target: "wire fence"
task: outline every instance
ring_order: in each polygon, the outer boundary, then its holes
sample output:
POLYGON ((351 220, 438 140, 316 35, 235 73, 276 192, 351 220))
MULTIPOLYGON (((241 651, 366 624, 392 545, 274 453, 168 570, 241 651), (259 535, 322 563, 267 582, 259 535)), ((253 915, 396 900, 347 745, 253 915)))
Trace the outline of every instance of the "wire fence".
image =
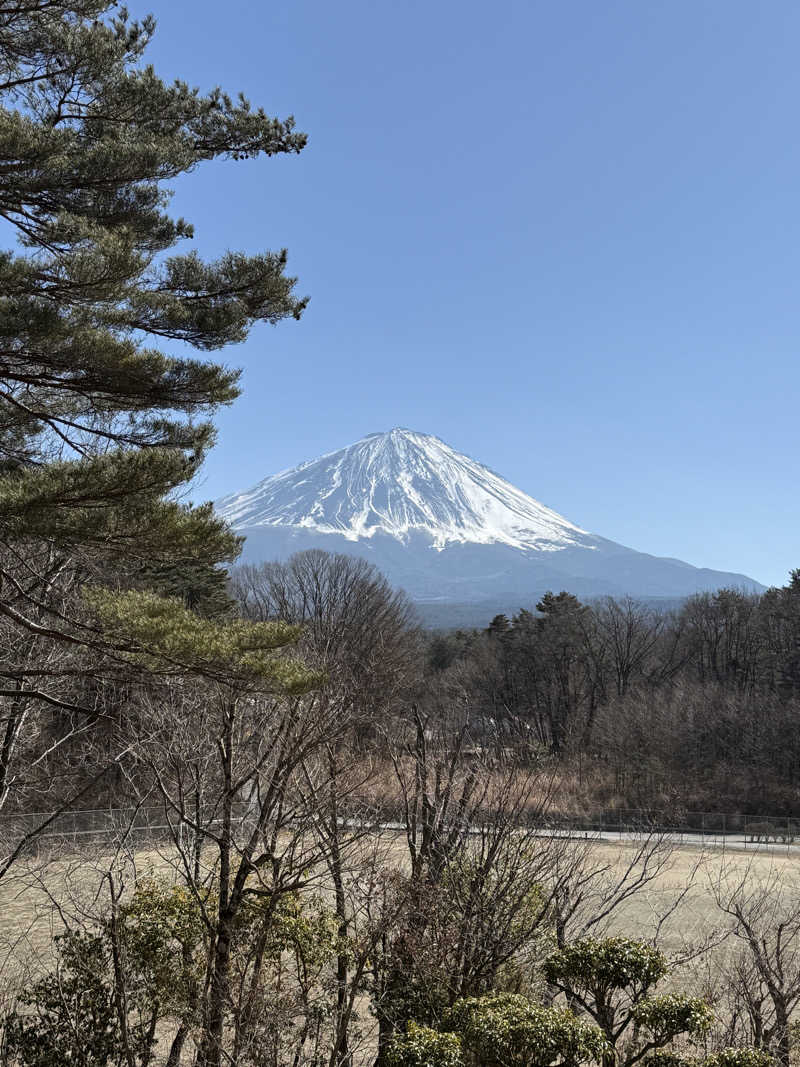
MULTIPOLYGON (((151 807, 142 806, 131 808, 115 808, 24 813, 0 817, 0 847, 16 847, 17 842, 28 841, 33 848, 66 844, 79 848, 83 844, 95 843, 109 844, 127 841, 137 847, 164 841, 188 842, 196 833, 195 823, 189 818, 182 819, 177 812, 171 812, 163 806, 151 807)), ((214 834, 223 824, 221 813, 211 812, 202 817, 202 835, 214 834)), ((241 827, 247 822, 248 805, 241 803, 234 805, 231 817, 235 826, 241 827)))
MULTIPOLYGON (((800 818, 774 815, 749 815, 727 812, 670 812, 659 809, 610 809, 585 815, 532 812, 519 821, 545 835, 561 834, 571 836, 625 839, 654 833, 663 834, 680 843, 735 847, 741 849, 800 849, 800 818)), ((0 817, 0 843, 11 845, 27 838, 36 849, 46 845, 69 844, 76 848, 92 842, 107 844, 126 841, 138 847, 165 841, 189 842, 198 833, 193 821, 165 808, 165 806, 133 808, 115 808, 57 812, 38 812, 0 817)), ((342 814, 341 823, 346 828, 392 832, 403 831, 405 824, 403 811, 399 804, 353 797, 342 814)), ((232 819, 238 830, 248 829, 251 810, 245 802, 234 806, 232 819)), ((211 812, 203 815, 201 836, 213 835, 222 825, 221 813, 211 812)), ((476 833, 492 823, 496 813, 487 808, 472 827, 476 833)))

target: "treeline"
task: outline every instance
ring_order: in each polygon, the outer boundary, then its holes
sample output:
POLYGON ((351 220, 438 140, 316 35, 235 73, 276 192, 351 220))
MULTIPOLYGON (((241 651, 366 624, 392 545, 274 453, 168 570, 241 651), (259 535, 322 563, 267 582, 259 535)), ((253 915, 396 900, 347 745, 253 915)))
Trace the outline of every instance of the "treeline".
MULTIPOLYGON (((173 567, 158 578, 172 598, 171 614, 160 607, 160 623, 142 617, 143 600, 128 600, 125 610, 105 608, 105 617, 142 642, 175 641, 169 626, 187 626, 176 605, 192 606, 199 619, 181 655, 214 680, 227 670, 226 681, 243 669, 230 648, 223 666, 210 654, 215 627, 288 625, 280 640, 294 641, 296 662, 313 678, 324 677, 327 700, 334 692, 345 732, 337 743, 355 758, 390 766, 387 738, 398 722, 421 716, 430 727, 459 722, 465 751, 495 765, 549 770, 559 784, 549 801, 552 814, 591 816, 610 809, 645 809, 678 824, 687 812, 800 817, 800 740, 794 727, 800 708, 800 575, 760 596, 729 589, 693 597, 668 614, 630 599, 582 603, 568 593, 546 594, 533 611, 495 617, 485 630, 427 633, 418 627, 412 605, 363 561, 313 551, 299 554, 287 562, 236 568, 225 586, 222 574, 191 567, 173 567), (189 647, 190 641, 206 643, 206 653, 189 647)), ((60 682, 43 708, 21 686, 0 753, 0 801, 6 814, 74 807, 118 806, 139 802, 133 735, 140 729, 140 705, 151 681, 142 684, 142 654, 110 659, 82 646, 69 650, 59 640, 29 637, 21 643, 17 629, 5 623, 8 654, 28 670, 46 672, 58 661, 60 682), (28 736, 22 725, 36 723, 28 736)), ((79 574, 63 571, 59 605, 67 616, 87 610, 79 574)), ((371 783, 364 790, 389 806, 399 800, 392 785, 371 783)))
POLYGON ((606 599, 584 605, 568 593, 546 594, 533 611, 522 610, 511 619, 497 615, 485 630, 432 635, 427 648, 428 667, 437 679, 461 687, 486 745, 496 744, 498 754, 516 752, 524 759, 556 757, 578 777, 573 800, 582 805, 657 808, 679 814, 681 809, 794 815, 800 813, 800 740, 794 727, 800 708, 800 572, 793 572, 787 585, 758 595, 732 589, 694 595, 678 610, 663 612, 633 600, 606 599))

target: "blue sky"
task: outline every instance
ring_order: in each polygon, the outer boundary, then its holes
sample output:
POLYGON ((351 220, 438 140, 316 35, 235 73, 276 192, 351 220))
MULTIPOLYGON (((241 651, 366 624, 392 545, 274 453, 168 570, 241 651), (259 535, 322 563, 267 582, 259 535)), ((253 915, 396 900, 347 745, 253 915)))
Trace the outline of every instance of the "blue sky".
POLYGON ((780 584, 800 561, 798 471, 800 356, 800 64, 800 5, 780 0, 764 4, 726 0, 511 2, 355 0, 281 3, 135 0, 133 13, 155 12, 160 28, 148 57, 163 76, 239 91, 278 116, 292 113, 311 141, 300 157, 212 165, 178 181, 173 208, 194 222, 199 253, 289 247, 290 268, 312 300, 302 321, 255 329, 246 344, 225 351, 224 360, 244 368, 244 396, 218 418, 219 442, 196 490, 197 499, 217 497, 373 432, 399 425, 437 434, 583 527, 635 548, 780 584))

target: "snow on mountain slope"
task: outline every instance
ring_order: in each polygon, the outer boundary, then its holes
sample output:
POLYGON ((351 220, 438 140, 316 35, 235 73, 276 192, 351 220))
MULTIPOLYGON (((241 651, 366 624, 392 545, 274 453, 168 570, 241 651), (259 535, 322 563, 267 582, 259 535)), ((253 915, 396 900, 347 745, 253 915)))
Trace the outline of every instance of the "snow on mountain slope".
POLYGON ((696 568, 679 560, 655 558, 585 531, 527 495, 484 466, 449 447, 436 436, 398 428, 386 433, 373 434, 350 446, 265 479, 253 488, 217 501, 216 510, 245 536, 242 561, 255 563, 284 558, 310 548, 365 557, 417 602, 469 602, 496 603, 498 610, 534 603, 544 591, 566 589, 581 597, 632 595, 639 597, 683 597, 698 591, 732 587, 754 590, 763 588, 747 576, 696 568))
POLYGON ((381 533, 405 543, 411 534, 425 534, 438 551, 452 544, 501 544, 534 551, 555 551, 574 546, 593 548, 589 534, 519 490, 485 466, 456 451, 434 436, 396 427, 388 433, 375 433, 349 446, 270 477, 249 490, 218 500, 216 510, 237 528, 287 526, 303 528, 321 534, 338 534, 353 542, 381 533))

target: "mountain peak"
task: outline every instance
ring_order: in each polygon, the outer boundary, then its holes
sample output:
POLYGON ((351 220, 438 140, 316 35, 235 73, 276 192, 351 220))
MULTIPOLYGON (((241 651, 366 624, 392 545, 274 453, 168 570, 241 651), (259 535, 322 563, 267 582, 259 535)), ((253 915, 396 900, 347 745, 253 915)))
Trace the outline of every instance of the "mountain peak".
POLYGON ((411 434, 415 432, 403 427, 395 427, 388 431, 375 431, 365 435, 365 436, 362 440, 377 438, 391 438, 393 435, 398 436, 405 434, 411 434))
POLYGON ((450 447, 438 437, 400 426, 385 432, 372 433, 349 446, 270 477, 248 490, 218 501, 217 511, 237 528, 273 526, 298 527, 324 534, 340 534, 352 541, 382 533, 405 543, 411 534, 423 534, 437 550, 454 543, 499 544, 541 551, 557 550, 590 541, 584 531, 518 489, 480 463, 450 447))

